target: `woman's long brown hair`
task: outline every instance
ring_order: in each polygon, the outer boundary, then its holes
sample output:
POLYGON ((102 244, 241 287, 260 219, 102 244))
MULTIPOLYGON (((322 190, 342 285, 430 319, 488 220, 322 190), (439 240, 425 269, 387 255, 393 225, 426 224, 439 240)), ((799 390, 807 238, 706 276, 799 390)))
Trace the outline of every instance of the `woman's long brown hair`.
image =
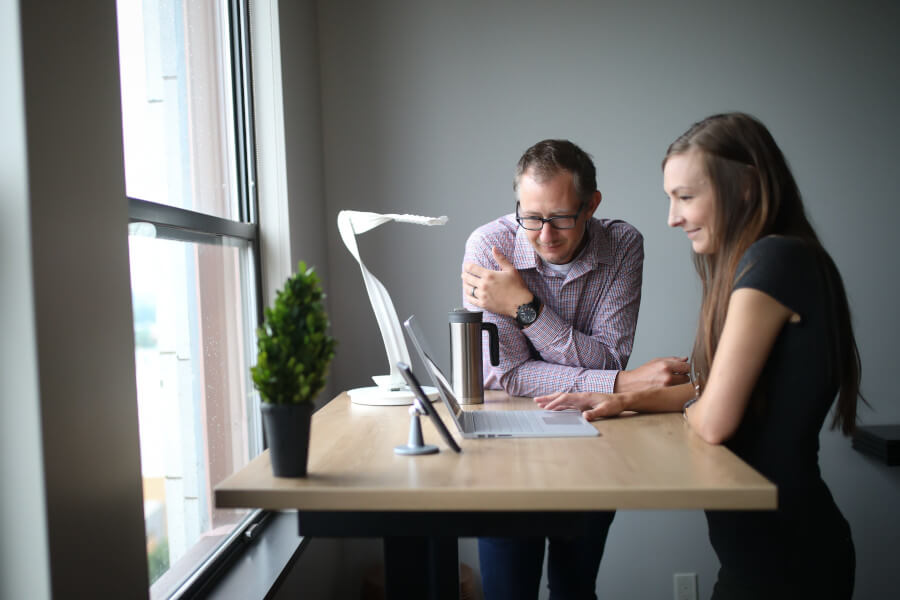
POLYGON ((840 427, 844 434, 850 434, 855 427, 857 400, 860 395, 861 366, 844 285, 835 264, 823 247, 805 214, 800 193, 786 160, 766 127, 753 117, 742 113, 731 113, 711 116, 695 124, 669 146, 662 166, 672 156, 694 150, 700 151, 716 197, 715 221, 712 232, 714 253, 692 255, 702 284, 702 302, 691 362, 693 379, 703 390, 724 324, 739 261, 748 248, 760 238, 773 234, 799 238, 813 248, 825 276, 829 326, 829 358, 828 371, 839 390, 837 406, 831 424, 832 429, 840 427))

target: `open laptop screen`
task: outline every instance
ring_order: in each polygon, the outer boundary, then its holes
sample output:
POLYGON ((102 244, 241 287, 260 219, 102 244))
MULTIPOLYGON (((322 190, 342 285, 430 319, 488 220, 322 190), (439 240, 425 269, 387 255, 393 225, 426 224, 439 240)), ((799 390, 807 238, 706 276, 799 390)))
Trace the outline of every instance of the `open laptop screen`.
POLYGON ((456 399, 451 385, 434 360, 434 356, 414 315, 412 315, 403 323, 406 329, 443 401, 455 417, 459 418, 463 411, 456 399))

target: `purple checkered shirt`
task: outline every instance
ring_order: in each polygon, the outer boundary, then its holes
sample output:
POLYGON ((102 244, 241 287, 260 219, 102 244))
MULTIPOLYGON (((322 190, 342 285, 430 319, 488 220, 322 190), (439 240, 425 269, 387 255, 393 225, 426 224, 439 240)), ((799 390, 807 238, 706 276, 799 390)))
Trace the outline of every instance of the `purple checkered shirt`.
MULTIPOLYGON (((535 322, 523 330, 512 318, 484 311, 484 320, 498 325, 500 346, 500 366, 490 366, 487 336, 483 348, 485 388, 503 389, 511 395, 531 397, 557 392, 613 392, 617 371, 625 369, 632 350, 641 296, 643 253, 643 238, 635 228, 622 220, 590 219, 588 244, 577 257, 569 273, 563 278, 545 265, 515 221, 514 215, 508 215, 474 230, 466 244, 464 262, 471 262, 493 270, 500 270, 490 250, 493 245, 517 268, 528 287, 543 302, 543 309, 535 322)), ((468 297, 463 293, 463 303, 469 310, 483 310, 468 303, 468 297)))

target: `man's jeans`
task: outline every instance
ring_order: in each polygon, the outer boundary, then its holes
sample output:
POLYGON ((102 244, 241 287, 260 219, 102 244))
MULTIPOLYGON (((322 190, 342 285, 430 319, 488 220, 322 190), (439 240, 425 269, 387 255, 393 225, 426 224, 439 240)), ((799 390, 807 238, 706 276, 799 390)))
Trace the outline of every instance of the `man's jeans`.
MULTIPOLYGON (((478 538, 480 569, 485 600, 525 600, 538 598, 545 548, 545 537, 514 537, 510 538, 478 538)), ((590 515, 585 535, 577 537, 549 537, 548 569, 548 584, 551 600, 569 600, 584 599, 595 600, 596 580, 609 528, 616 512, 598 512, 590 515)))

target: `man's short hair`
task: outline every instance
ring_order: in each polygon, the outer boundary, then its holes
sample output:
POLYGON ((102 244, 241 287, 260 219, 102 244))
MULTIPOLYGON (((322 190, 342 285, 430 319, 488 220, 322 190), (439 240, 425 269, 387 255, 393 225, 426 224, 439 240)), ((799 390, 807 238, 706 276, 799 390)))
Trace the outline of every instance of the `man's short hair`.
POLYGON ((534 178, 541 183, 550 179, 563 170, 572 172, 576 194, 583 204, 587 204, 597 189, 596 178, 596 169, 590 156, 575 144, 567 140, 548 139, 539 142, 527 149, 518 162, 513 187, 516 193, 521 176, 530 169, 534 178))

